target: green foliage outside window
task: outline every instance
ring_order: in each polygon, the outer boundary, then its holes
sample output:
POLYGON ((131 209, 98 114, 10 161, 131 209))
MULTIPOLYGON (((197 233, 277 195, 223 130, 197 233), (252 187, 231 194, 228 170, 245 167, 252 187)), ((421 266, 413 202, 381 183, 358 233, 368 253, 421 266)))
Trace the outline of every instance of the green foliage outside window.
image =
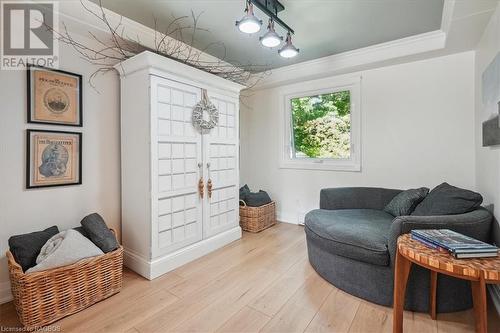
POLYGON ((350 157, 350 129, 351 125, 350 116, 350 91, 341 91, 338 92, 314 96, 295 98, 291 99, 291 109, 295 157, 344 159, 350 157))

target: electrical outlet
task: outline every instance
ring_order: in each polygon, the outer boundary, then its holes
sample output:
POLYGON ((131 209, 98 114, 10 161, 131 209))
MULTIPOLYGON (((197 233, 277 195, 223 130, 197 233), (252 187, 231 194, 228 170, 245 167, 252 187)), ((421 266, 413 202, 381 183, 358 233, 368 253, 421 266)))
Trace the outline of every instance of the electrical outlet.
POLYGON ((299 225, 304 225, 305 221, 305 217, 306 213, 305 211, 300 211, 302 212, 298 212, 297 217, 297 221, 299 225))

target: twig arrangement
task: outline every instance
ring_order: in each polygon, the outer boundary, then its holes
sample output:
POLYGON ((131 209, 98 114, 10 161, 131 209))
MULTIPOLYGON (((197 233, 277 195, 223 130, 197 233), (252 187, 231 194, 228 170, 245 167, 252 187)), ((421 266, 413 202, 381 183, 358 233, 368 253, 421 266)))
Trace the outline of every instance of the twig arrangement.
POLYGON ((89 82, 93 87, 93 81, 97 75, 113 71, 115 65, 143 51, 147 50, 191 66, 204 71, 241 84, 252 85, 269 73, 267 65, 239 64, 232 63, 226 61, 226 49, 222 42, 211 43, 199 50, 193 46, 196 33, 200 31, 209 31, 199 27, 198 24, 201 14, 195 15, 192 11, 190 16, 174 17, 163 32, 158 32, 156 18, 154 32, 154 47, 148 47, 142 43, 139 37, 131 38, 125 33, 125 27, 122 22, 122 16, 117 24, 111 24, 102 5, 102 0, 99 0, 98 9, 92 9, 81 0, 81 4, 85 10, 107 27, 110 36, 104 40, 89 30, 88 34, 96 43, 90 47, 72 37, 63 21, 62 31, 46 25, 47 29, 51 30, 59 41, 72 47, 84 59, 99 67, 89 78, 89 82), (224 56, 220 58, 206 56, 205 52, 214 47, 222 47, 224 51, 224 56), (191 23, 185 25, 185 21, 190 19, 191 23), (190 30, 189 38, 185 37, 190 30))

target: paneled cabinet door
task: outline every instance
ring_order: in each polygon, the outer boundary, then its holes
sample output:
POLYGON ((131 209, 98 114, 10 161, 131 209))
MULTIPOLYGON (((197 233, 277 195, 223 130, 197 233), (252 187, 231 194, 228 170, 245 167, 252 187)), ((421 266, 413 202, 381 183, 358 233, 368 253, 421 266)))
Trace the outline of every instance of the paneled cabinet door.
POLYGON ((151 110, 152 198, 152 227, 153 256, 171 252, 201 240, 203 224, 203 200, 199 192, 198 184, 202 174, 203 167, 202 136, 194 129, 191 120, 193 106, 200 100, 201 89, 169 80, 152 76, 151 81, 151 110))
POLYGON ((239 103, 238 99, 209 92, 208 93, 211 101, 219 111, 219 124, 208 133, 203 135, 204 152, 204 162, 206 170, 206 178, 212 182, 212 193, 206 197, 206 203, 204 207, 204 225, 203 229, 204 237, 209 237, 239 225, 238 188, 239 180, 238 169, 238 151, 239 153, 238 140, 239 136, 238 129, 238 111, 239 103))

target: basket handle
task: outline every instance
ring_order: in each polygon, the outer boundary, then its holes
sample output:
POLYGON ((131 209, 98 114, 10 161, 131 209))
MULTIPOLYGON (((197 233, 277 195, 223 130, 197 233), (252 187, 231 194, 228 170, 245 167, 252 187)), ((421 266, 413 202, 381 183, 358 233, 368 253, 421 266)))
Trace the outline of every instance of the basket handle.
POLYGON ((13 256, 13 255, 9 249, 6 253, 6 258, 7 256, 8 261, 16 271, 21 271, 19 272, 23 273, 23 269, 22 268, 17 262, 13 256))
POLYGON ((245 201, 240 199, 239 202, 242 203, 243 203, 243 207, 246 207, 247 205, 245 201))

